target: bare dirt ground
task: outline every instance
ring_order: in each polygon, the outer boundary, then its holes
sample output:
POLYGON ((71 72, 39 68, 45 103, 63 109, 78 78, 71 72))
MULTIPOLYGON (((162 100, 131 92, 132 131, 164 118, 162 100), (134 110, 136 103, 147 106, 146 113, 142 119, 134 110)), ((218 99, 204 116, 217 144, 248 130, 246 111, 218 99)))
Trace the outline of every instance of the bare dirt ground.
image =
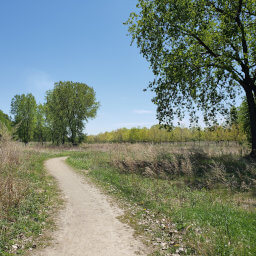
POLYGON ((66 201, 65 208, 61 210, 58 220, 58 230, 53 234, 54 240, 51 246, 32 254, 38 256, 91 256, 123 256, 146 255, 144 247, 141 242, 136 240, 133 235, 133 230, 127 225, 120 222, 117 218, 122 214, 122 210, 111 205, 104 194, 91 184, 83 180, 83 178, 77 174, 65 162, 65 157, 48 160, 46 166, 50 174, 58 180, 60 188, 63 192, 66 201))

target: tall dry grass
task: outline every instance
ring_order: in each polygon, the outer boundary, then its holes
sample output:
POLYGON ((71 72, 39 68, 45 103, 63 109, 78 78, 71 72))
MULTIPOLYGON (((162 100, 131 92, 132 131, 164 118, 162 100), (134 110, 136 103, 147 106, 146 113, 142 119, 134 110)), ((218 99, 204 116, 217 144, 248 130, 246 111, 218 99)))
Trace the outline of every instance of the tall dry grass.
MULTIPOLYGON (((244 157, 248 154, 249 149, 243 146, 234 143, 226 144, 203 144, 199 145, 189 144, 172 144, 168 143, 160 144, 145 144, 141 143, 133 144, 117 144, 85 144, 81 147, 87 151, 103 152, 107 154, 107 158, 104 161, 124 172, 139 173, 143 175, 167 179, 177 179, 177 177, 183 177, 185 181, 188 185, 195 186, 199 188, 205 187, 210 189, 220 185, 234 189, 239 189, 244 191, 255 190, 256 178, 256 163, 244 157)), ((95 157, 99 156, 97 153, 95 157)))
POLYGON ((156 144, 148 143, 104 143, 86 144, 82 144, 81 148, 90 150, 94 151, 98 151, 107 152, 120 150, 121 152, 134 153, 135 151, 136 156, 139 157, 144 156, 148 156, 151 151, 154 155, 158 152, 163 152, 184 154, 184 153, 193 151, 197 150, 206 154, 210 157, 215 156, 229 155, 236 156, 240 156, 242 157, 248 155, 250 152, 250 148, 246 145, 241 145, 235 142, 228 142, 230 143, 222 142, 210 142, 205 141, 201 142, 185 142, 163 143, 156 144))
POLYGON ((1 125, 0 128, 0 218, 5 218, 9 219, 11 209, 18 206, 21 200, 22 200, 27 189, 27 183, 19 177, 19 173, 24 167, 24 158, 23 149, 21 145, 11 140, 11 136, 5 126, 1 125))

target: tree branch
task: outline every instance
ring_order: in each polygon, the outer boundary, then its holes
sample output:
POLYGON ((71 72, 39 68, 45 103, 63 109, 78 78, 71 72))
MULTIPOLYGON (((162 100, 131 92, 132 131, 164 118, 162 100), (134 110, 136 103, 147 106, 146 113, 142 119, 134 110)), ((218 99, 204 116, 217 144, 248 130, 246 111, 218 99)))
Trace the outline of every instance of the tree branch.
POLYGON ((243 78, 241 74, 231 66, 214 63, 213 63, 206 65, 209 67, 213 67, 223 69, 227 71, 232 74, 235 80, 240 84, 244 83, 243 82, 243 78))
POLYGON ((206 0, 206 3, 213 7, 216 11, 222 14, 226 13, 224 12, 225 11, 215 5, 214 3, 208 0, 207 2, 206 0))
POLYGON ((191 32, 191 36, 192 36, 197 40, 199 44, 205 48, 210 55, 216 58, 220 56, 220 55, 217 54, 212 51, 214 50, 211 50, 209 46, 208 46, 203 42, 201 38, 199 38, 196 34, 192 33, 191 32))
POLYGON ((239 51, 231 41, 230 44, 230 45, 234 51, 236 56, 232 56, 241 66, 242 67, 245 65, 240 57, 238 53, 239 51))
POLYGON ((241 37, 242 43, 243 53, 245 62, 243 67, 242 67, 245 73, 249 73, 249 68, 248 63, 249 65, 248 56, 248 47, 246 39, 246 35, 244 27, 241 21, 240 16, 242 8, 243 0, 239 0, 239 4, 235 20, 236 20, 237 24, 241 31, 241 33, 242 39, 241 37))
MULTIPOLYGON (((254 85, 256 81, 256 69, 253 77, 253 83, 254 85)), ((255 86, 256 86, 256 85, 255 85, 255 86)))

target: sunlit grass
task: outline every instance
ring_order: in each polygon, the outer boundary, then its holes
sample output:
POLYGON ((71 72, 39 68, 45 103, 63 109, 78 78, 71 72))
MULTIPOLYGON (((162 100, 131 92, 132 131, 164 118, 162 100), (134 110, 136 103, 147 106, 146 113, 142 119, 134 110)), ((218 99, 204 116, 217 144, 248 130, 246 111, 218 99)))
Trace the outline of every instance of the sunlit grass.
MULTIPOLYGON (((100 152, 75 153, 67 160, 71 165, 79 169, 90 169, 89 176, 118 198, 122 198, 139 207, 135 216, 138 218, 137 222, 141 223, 141 218, 152 218, 159 223, 159 232, 156 227, 152 232, 154 236, 159 238, 168 244, 168 250, 163 250, 159 249, 158 252, 166 253, 167 251, 175 253, 178 248, 186 249, 180 254, 213 255, 256 255, 256 220, 255 201, 252 192, 236 192, 224 187, 217 189, 198 189, 187 186, 184 177, 177 177, 174 179, 167 179, 143 176, 140 172, 121 171, 112 165, 112 160, 108 153, 100 152), (179 235, 170 234, 170 224, 174 224, 179 235), (250 198, 249 203, 246 207, 243 203, 243 198, 250 198), (158 221, 164 218, 166 222, 164 230, 161 227, 162 223, 158 221), (178 235, 182 236, 181 242, 178 237, 178 235)), ((136 227, 140 229, 140 223, 136 227)))
POLYGON ((45 153, 28 152, 21 144, 14 142, 13 143, 7 135, 0 140, 0 255, 6 256, 15 255, 27 255, 27 251, 38 247, 46 239, 44 230, 52 229, 53 225, 53 214, 60 204, 59 195, 55 180, 49 176, 44 168, 44 161, 52 155, 45 153))

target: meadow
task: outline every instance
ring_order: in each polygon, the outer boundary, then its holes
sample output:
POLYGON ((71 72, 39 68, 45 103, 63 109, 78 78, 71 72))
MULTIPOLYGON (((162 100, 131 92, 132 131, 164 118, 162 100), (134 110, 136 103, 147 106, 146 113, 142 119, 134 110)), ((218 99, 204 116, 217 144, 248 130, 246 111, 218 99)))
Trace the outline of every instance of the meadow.
POLYGON ((110 196, 120 206, 124 209, 124 215, 119 219, 135 228, 136 233, 151 249, 151 255, 256 255, 256 169, 255 162, 248 158, 249 148, 236 142, 222 143, 209 142, 165 143, 119 143, 81 144, 78 148, 67 144, 59 147, 53 145, 32 143, 25 147, 21 143, 13 142, 8 132, 1 131, 0 154, 0 255, 24 255, 28 252, 48 243, 48 231, 54 229, 54 217, 62 201, 55 181, 46 172, 43 164, 46 159, 59 156, 69 156, 67 163, 110 196))
POLYGON ((133 226, 139 236, 144 237, 145 242, 152 248, 152 255, 256 255, 256 213, 255 209, 256 203, 256 174, 255 163, 240 153, 246 150, 237 144, 229 145, 225 144, 219 145, 215 143, 195 146, 194 144, 180 144, 174 145, 166 143, 159 144, 83 144, 79 152, 72 153, 67 162, 95 182, 116 199, 126 210, 126 214, 121 219, 133 226))

